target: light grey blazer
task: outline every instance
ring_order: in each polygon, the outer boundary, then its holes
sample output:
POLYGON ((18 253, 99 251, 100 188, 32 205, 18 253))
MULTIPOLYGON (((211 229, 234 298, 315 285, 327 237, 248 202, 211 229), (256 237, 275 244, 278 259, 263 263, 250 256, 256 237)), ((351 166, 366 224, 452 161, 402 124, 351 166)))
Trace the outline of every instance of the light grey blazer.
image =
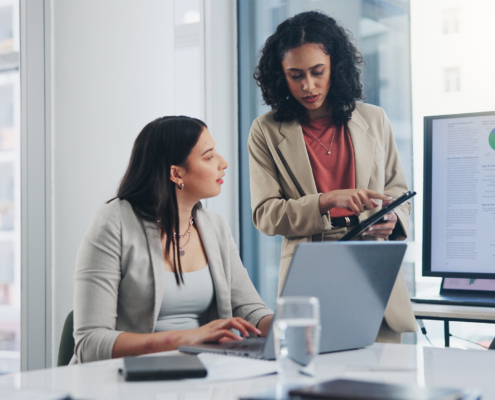
MULTIPOLYGON (((128 201, 116 199, 100 208, 94 217, 78 251, 75 275, 74 315, 75 354, 70 364, 106 359, 110 359, 116 338, 121 332, 150 333, 154 331, 163 297, 164 286, 163 281, 164 261, 157 223, 145 221, 136 214, 128 201)), ((215 299, 201 323, 238 316, 245 319, 256 326, 261 318, 272 313, 259 296, 242 264, 228 224, 221 215, 200 207, 195 220, 208 260, 215 288, 215 299)))

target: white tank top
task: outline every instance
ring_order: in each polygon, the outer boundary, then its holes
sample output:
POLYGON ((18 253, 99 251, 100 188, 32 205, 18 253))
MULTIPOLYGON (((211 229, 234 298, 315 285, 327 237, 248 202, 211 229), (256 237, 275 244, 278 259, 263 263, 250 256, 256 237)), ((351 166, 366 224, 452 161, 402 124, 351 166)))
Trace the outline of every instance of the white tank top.
POLYGON ((164 271, 163 277, 164 281, 164 294, 157 322, 155 328, 155 332, 175 330, 182 330, 198 328, 200 326, 199 319, 201 315, 209 308, 214 298, 214 287, 208 263, 205 268, 193 272, 183 273, 184 284, 178 286, 173 272, 164 271))

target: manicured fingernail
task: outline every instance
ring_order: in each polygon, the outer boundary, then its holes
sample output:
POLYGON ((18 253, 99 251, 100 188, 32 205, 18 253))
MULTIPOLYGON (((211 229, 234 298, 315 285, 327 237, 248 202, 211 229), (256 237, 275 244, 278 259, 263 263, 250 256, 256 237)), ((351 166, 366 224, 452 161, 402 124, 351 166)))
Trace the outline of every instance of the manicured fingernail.
POLYGON ((370 226, 369 231, 372 231, 373 229, 373 227, 371 227, 370 226))
POLYGON ((383 219, 385 221, 387 221, 388 220, 387 216, 384 216, 383 219))
POLYGON ((368 234, 365 232, 361 234, 363 235, 361 236, 364 236, 368 234))
POLYGON ((260 335, 262 332, 260 330, 256 328, 255 331, 256 334, 260 335))

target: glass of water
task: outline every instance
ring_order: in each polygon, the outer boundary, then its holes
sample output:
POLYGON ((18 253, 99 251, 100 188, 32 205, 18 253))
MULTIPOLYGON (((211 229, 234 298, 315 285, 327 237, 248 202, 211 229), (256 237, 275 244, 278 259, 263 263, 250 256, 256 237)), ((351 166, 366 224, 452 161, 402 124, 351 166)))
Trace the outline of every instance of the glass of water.
POLYGON ((315 359, 319 352, 320 333, 321 329, 320 320, 320 309, 319 300, 315 297, 295 297, 282 297, 277 299, 277 304, 274 328, 275 352, 279 368, 279 373, 282 379, 288 381, 292 381, 296 380, 304 375, 315 376, 315 359))

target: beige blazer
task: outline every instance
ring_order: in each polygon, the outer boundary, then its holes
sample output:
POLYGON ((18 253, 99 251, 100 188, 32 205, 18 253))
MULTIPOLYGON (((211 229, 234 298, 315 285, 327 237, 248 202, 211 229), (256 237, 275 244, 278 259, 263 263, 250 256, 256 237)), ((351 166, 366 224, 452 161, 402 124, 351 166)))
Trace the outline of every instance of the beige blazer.
MULTIPOLYGON (((75 275, 74 310, 74 324, 75 354, 70 364, 111 358, 116 337, 123 332, 149 333, 154 331, 162 302, 164 287, 163 281, 164 267, 161 241, 156 223, 144 221, 134 212, 129 202, 117 199, 101 207, 95 215, 78 251, 75 275)), ((221 215, 200 207, 195 220, 207 257, 215 289, 215 301, 205 315, 201 323, 238 316, 243 318, 256 326, 261 318, 272 313, 259 296, 242 264, 227 222, 221 215)))
MULTIPOLYGON (((251 198, 254 225, 265 235, 284 235, 279 274, 279 293, 285 279, 296 244, 303 241, 337 240, 347 232, 347 228, 332 228, 329 212, 321 216, 319 209, 319 198, 306 147, 301 126, 297 121, 277 122, 273 119, 273 112, 269 112, 254 120, 248 140, 251 198)), ((408 190, 393 136, 390 123, 383 109, 369 104, 357 103, 348 126, 354 149, 357 188, 367 188, 396 198, 408 190)), ((400 272, 391 295, 385 314, 385 321, 394 332, 417 331, 416 323, 402 272, 400 272)), ((398 216, 398 223, 390 239, 395 240, 404 240, 407 236, 411 206, 409 202, 394 210, 398 216)), ((380 208, 361 213, 360 220, 366 219, 380 208)), ((369 235, 361 240, 377 240, 369 235)))

